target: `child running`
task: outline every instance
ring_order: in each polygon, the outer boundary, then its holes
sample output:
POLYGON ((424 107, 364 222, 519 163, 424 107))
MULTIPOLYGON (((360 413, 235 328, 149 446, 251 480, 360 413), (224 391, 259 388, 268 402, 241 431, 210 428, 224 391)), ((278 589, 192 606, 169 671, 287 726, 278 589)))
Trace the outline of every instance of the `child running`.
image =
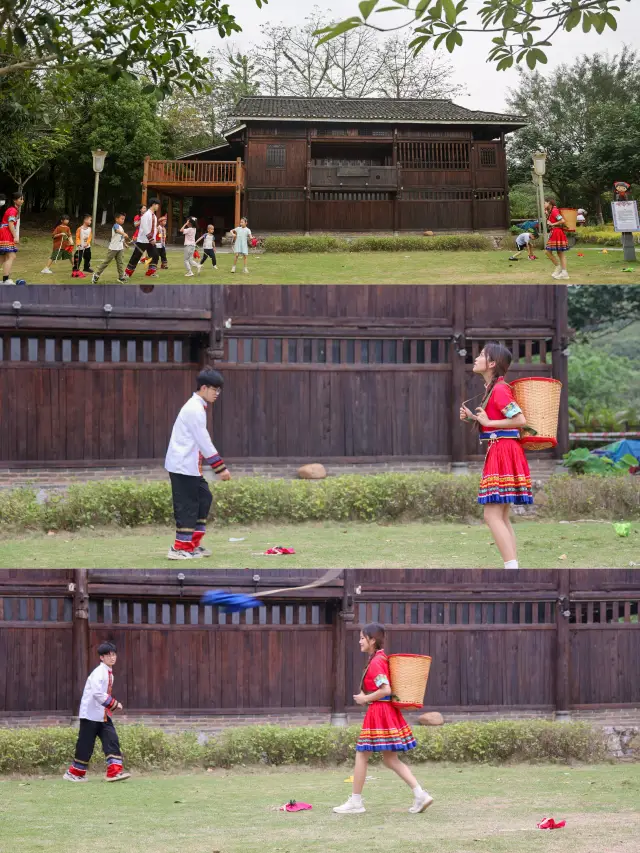
POLYGON ((76 230, 74 259, 72 277, 84 278, 87 274, 91 274, 94 272, 91 266, 92 218, 91 214, 84 214, 82 225, 76 230), (80 264, 84 264, 84 271, 80 270, 80 264))
POLYGON ((73 255, 74 243, 69 226, 70 218, 68 214, 63 214, 60 218, 56 226, 53 231, 53 248, 49 259, 46 265, 41 271, 42 274, 52 274, 51 265, 60 259, 68 260, 73 266, 73 255))
POLYGON ((19 244, 20 210, 24 202, 23 193, 15 191, 12 196, 11 204, 4 209, 4 202, 0 209, 0 261, 2 265, 2 284, 14 285, 15 281, 11 277, 11 272, 18 250, 19 244))
POLYGON ((356 704, 368 706, 357 743, 352 793, 346 803, 333 809, 337 814, 360 814, 366 811, 362 801, 362 791, 365 783, 370 752, 381 752, 384 765, 394 771, 412 790, 415 799, 408 812, 415 814, 424 812, 433 802, 433 798, 419 784, 409 768, 398 757, 398 752, 406 752, 416 747, 416 742, 410 729, 399 710, 390 703, 391 690, 388 658, 384 651, 385 628, 379 623, 370 623, 360 631, 359 644, 361 652, 369 655, 369 661, 362 677, 359 693, 353 697, 356 704))
POLYGON ((516 253, 509 258, 510 261, 518 260, 522 251, 526 248, 528 252, 528 258, 533 261, 537 259, 533 251, 533 243, 538 235, 531 229, 516 236, 516 253))
POLYGON ((147 210, 142 214, 137 234, 137 238, 134 242, 135 248, 125 270, 125 275, 131 278, 142 256, 147 252, 151 260, 145 273, 146 277, 157 277, 157 265, 159 254, 156 246, 157 232, 157 214, 160 204, 159 199, 151 199, 147 210))
POLYGON ((240 221, 240 225, 230 232, 234 239, 234 244, 233 248, 234 254, 234 263, 231 272, 235 274, 238 257, 243 256, 244 273, 249 273, 247 265, 249 251, 248 242, 252 235, 250 230, 247 226, 248 222, 244 216, 240 221))
POLYGON ((194 275, 192 265, 199 274, 200 266, 194 259, 194 255, 196 248, 196 241, 197 221, 195 217, 189 217, 180 230, 184 237, 184 265, 186 270, 185 277, 190 277, 194 275))
POLYGON ((207 231, 195 242, 197 246, 202 240, 204 257, 200 263, 198 272, 200 271, 206 262, 208 257, 211 261, 214 269, 217 269, 217 264, 215 250, 214 226, 210 223, 207 227, 207 231))
POLYGON ((525 417, 515 400, 511 388, 504 379, 512 360, 511 351, 497 342, 487 342, 473 364, 473 372, 482 375, 485 382, 484 400, 474 413, 464 404, 460 407, 460 420, 473 422, 479 430, 481 442, 487 442, 487 449, 477 501, 484 506, 484 517, 504 562, 504 569, 518 569, 516 539, 509 515, 511 505, 533 504, 533 499, 529 466, 520 441, 520 428, 526 425, 525 417))
POLYGON ((176 530, 175 541, 167 555, 170 560, 182 560, 212 556, 211 552, 203 547, 201 543, 206 531, 206 523, 212 501, 212 496, 207 482, 202 475, 202 464, 203 460, 223 480, 231 480, 231 475, 213 444, 207 430, 206 411, 209 403, 214 404, 221 392, 224 381, 220 372, 207 368, 196 376, 196 391, 180 411, 173 427, 164 467, 170 474, 176 530))
POLYGON ((547 256, 551 261, 555 267, 552 277, 556 279, 568 279, 567 264, 566 254, 569 249, 567 237, 564 229, 565 221, 560 212, 554 199, 548 197, 545 201, 545 213, 547 217, 550 231, 547 244, 545 248, 547 256), (558 259, 556 262, 553 252, 557 253, 558 259))
POLYGON ((129 239, 123 228, 126 217, 124 213, 116 214, 106 257, 105 259, 94 273, 92 277, 92 284, 97 284, 101 275, 110 263, 115 260, 118 273, 118 283, 123 284, 127 284, 129 279, 125 276, 124 255, 125 242, 129 239))
POLYGON ((121 781, 130 778, 130 773, 123 771, 123 763, 118 736, 111 718, 113 710, 122 710, 124 706, 112 696, 113 678, 112 670, 117 660, 116 646, 110 642, 104 642, 99 645, 97 650, 100 660, 99 666, 89 675, 84 688, 79 710, 80 726, 74 761, 64 775, 64 780, 71 782, 87 782, 86 773, 94 748, 96 739, 100 738, 107 765, 106 782, 121 781))

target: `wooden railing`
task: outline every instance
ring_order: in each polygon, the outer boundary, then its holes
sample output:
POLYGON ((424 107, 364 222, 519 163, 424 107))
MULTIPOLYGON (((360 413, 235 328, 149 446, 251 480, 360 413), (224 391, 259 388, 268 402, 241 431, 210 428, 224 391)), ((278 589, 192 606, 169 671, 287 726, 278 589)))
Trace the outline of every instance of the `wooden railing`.
POLYGON ((146 182, 150 185, 183 184, 234 184, 242 179, 242 165, 235 161, 208 161, 158 160, 148 160, 146 182))

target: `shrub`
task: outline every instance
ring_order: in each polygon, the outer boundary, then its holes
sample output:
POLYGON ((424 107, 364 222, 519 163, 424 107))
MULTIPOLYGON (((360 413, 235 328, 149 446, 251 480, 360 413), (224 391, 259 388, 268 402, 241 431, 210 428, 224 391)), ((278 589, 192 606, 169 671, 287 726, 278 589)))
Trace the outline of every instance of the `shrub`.
MULTIPOLYGON (((121 725, 118 732, 127 768, 142 770, 168 770, 178 768, 232 767, 244 765, 334 765, 352 761, 360 727, 339 728, 328 726, 283 727, 264 725, 229 728, 201 744, 194 732, 171 734, 141 725, 121 725)), ((606 746, 602 733, 583 723, 558 724, 545 721, 512 721, 472 722, 445 725, 437 729, 414 727, 418 747, 406 756, 413 762, 436 761, 494 763, 509 761, 596 762, 606 758, 606 746)), ((23 773, 60 772, 67 766, 73 755, 77 733, 73 727, 50 728, 0 729, 0 773, 23 773)), ((92 762, 92 770, 101 771, 103 764, 102 754, 96 749, 92 762)))
POLYGON ((557 519, 570 520, 589 518, 611 520, 640 520, 640 476, 605 477, 589 474, 582 476, 572 476, 567 474, 550 478, 544 489, 546 498, 544 510, 545 514, 557 519))
MULTIPOLYGON (((605 247, 620 247, 622 244, 621 234, 613 231, 611 228, 607 229, 603 227, 588 227, 578 228, 576 232, 576 239, 578 243, 599 245, 605 247)), ((635 232, 634 235, 634 242, 640 241, 640 233, 635 232)))
POLYGON ((436 235, 429 237, 410 235, 396 237, 375 235, 352 238, 336 237, 319 235, 306 237, 300 236, 283 236, 267 237, 264 243, 266 251, 273 253, 373 252, 377 251, 392 252, 433 251, 487 251, 493 248, 492 242, 488 237, 478 234, 458 234, 456 235, 436 235))

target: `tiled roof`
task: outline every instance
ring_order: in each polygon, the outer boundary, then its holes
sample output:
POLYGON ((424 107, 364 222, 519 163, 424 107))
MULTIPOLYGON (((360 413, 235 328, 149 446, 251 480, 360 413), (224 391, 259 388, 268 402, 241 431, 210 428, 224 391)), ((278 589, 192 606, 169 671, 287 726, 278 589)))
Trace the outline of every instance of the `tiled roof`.
POLYGON ((523 117, 483 111, 473 111, 447 100, 401 99, 373 98, 361 99, 285 97, 243 97, 232 112, 238 120, 265 119, 360 121, 488 124, 525 126, 526 121, 523 117))

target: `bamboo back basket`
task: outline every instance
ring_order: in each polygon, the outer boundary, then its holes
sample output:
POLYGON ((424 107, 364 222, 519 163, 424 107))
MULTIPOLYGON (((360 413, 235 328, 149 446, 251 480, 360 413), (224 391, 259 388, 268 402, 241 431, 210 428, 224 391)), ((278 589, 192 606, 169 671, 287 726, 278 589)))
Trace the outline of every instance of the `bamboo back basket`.
POLYGON ((422 708, 432 660, 430 656, 410 654, 391 654, 388 658, 390 671, 391 687, 392 691, 391 702, 395 707, 404 708, 422 708))
POLYGON ((542 450, 551 448, 556 446, 562 384, 559 380, 545 377, 530 377, 513 380, 510 384, 516 401, 524 415, 528 426, 535 430, 536 435, 522 434, 520 439, 525 450, 542 450))

